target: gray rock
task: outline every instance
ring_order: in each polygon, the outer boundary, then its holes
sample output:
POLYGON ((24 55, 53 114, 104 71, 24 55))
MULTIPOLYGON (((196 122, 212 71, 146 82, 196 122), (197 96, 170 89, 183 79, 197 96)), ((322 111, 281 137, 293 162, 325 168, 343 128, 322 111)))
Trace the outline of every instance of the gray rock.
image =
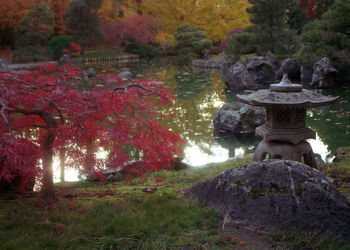
POLYGON ((325 163, 320 154, 316 153, 314 153, 315 161, 317 166, 319 166, 325 163))
POLYGON ((82 73, 83 75, 83 77, 84 79, 91 78, 95 77, 97 75, 95 70, 93 69, 95 68, 90 67, 82 73))
POLYGON ((241 63, 237 63, 228 68, 228 69, 225 73, 225 82, 228 88, 234 90, 236 90, 257 89, 257 86, 254 82, 252 78, 245 67, 241 63))
POLYGON ((58 61, 59 66, 60 65, 63 65, 71 62, 71 59, 69 55, 68 54, 64 54, 58 61))
POLYGON ((266 59, 262 56, 257 56, 253 57, 248 57, 246 61, 246 65, 247 65, 253 62, 259 61, 263 61, 266 59))
POLYGON ((128 71, 123 71, 125 72, 120 72, 117 76, 123 79, 124 80, 130 80, 133 76, 133 74, 132 73, 128 71))
POLYGON ((275 72, 273 67, 269 62, 265 61, 253 61, 247 64, 247 69, 250 74, 257 85, 258 84, 270 84, 275 82, 275 72))
POLYGON ((298 230, 306 232, 323 232, 327 231, 336 235, 341 234, 345 239, 350 240, 350 205, 345 196, 336 190, 329 179, 321 172, 301 163, 287 160, 268 160, 260 163, 255 162, 227 170, 213 178, 197 183, 185 191, 186 196, 200 201, 222 213, 223 217, 232 218, 235 225, 248 225, 255 228, 271 230, 275 229, 298 230))
POLYGON ((280 79, 282 78, 284 74, 288 74, 288 77, 291 79, 299 79, 300 77, 300 69, 301 67, 297 60, 293 58, 287 58, 287 59, 283 61, 282 65, 276 74, 277 78, 280 79))
POLYGON ((225 105, 220 108, 220 109, 214 116, 213 120, 213 124, 215 129, 221 132, 227 132, 237 134, 255 134, 255 128, 265 123, 265 109, 256 107, 237 102, 223 104, 225 105))
POLYGON ((228 71, 226 70, 234 64, 231 60, 223 60, 219 62, 218 65, 219 69, 223 71, 228 71))
POLYGON ((0 72, 5 73, 11 72, 10 71, 7 61, 4 59, 0 58, 0 72))
POLYGON ((302 84, 303 83, 310 83, 312 79, 313 71, 313 69, 308 69, 303 66, 301 66, 300 79, 302 84))
POLYGON ((206 49, 205 51, 204 49, 203 57, 202 58, 206 60, 209 59, 210 55, 210 49, 206 49))
MULTIPOLYGON (((125 173, 121 172, 123 171, 112 169, 105 169, 107 170, 103 170, 102 173, 104 177, 104 179, 103 181, 119 181, 125 179, 125 173)), ((102 181, 100 180, 98 179, 97 175, 96 175, 93 173, 91 173, 91 174, 87 176, 87 179, 91 181, 102 181)))
POLYGON ((218 68, 218 63, 217 62, 212 60, 209 60, 205 62, 204 67, 207 68, 218 68))
POLYGON ((319 88, 328 88, 333 87, 333 86, 335 82, 337 70, 333 67, 331 62, 329 58, 325 57, 317 61, 313 66, 313 71, 312 80, 310 84, 312 87, 319 88))
POLYGON ((275 72, 276 72, 280 69, 281 65, 281 61, 279 59, 276 55, 269 51, 266 56, 265 58, 265 62, 266 61, 271 64, 275 72))

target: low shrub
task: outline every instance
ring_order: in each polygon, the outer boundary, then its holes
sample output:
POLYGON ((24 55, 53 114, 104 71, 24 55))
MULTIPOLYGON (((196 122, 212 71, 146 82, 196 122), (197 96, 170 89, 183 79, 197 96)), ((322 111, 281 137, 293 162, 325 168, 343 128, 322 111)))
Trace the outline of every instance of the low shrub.
POLYGON ((73 41, 73 39, 71 36, 63 35, 59 35, 61 36, 57 36, 50 40, 49 45, 49 46, 52 51, 53 55, 56 59, 60 57, 64 54, 64 49, 68 49, 72 46, 70 45, 73 41))
POLYGON ((125 52, 139 55, 141 58, 150 59, 151 59, 160 55, 160 53, 158 49, 154 47, 149 45, 145 45, 137 42, 133 42, 129 44, 128 44, 125 49, 125 52))

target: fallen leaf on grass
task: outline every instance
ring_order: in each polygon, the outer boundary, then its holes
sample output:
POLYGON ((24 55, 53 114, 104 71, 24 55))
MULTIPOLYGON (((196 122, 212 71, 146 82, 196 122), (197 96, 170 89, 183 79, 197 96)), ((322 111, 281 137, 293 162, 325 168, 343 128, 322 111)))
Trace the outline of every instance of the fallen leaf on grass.
POLYGON ((142 190, 145 194, 148 194, 153 193, 158 189, 154 188, 146 188, 142 190))
POLYGON ((54 233, 59 234, 63 233, 65 229, 65 226, 62 224, 60 224, 55 228, 54 233))

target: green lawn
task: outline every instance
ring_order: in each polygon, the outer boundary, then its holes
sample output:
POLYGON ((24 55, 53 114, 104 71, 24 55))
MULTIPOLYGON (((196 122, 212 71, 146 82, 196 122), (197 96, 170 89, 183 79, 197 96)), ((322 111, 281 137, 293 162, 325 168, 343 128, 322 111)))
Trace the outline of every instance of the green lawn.
MULTIPOLYGON (((0 249, 139 249, 256 249, 257 244, 255 238, 245 238, 243 233, 235 231, 223 231, 219 223, 223 220, 218 213, 197 202, 188 200, 183 194, 183 190, 201 180, 215 176, 226 169, 239 166, 250 161, 249 157, 244 159, 232 160, 218 164, 210 164, 203 168, 191 168, 179 171, 165 171, 147 174, 146 179, 135 179, 130 182, 121 181, 117 182, 97 183, 85 181, 72 183, 58 184, 56 188, 59 201, 53 205, 45 204, 37 197, 27 198, 0 202, 0 249)), ((317 238, 311 235, 286 232, 273 232, 259 238, 264 243, 284 249, 340 249, 350 249, 345 245, 330 237, 317 238)))

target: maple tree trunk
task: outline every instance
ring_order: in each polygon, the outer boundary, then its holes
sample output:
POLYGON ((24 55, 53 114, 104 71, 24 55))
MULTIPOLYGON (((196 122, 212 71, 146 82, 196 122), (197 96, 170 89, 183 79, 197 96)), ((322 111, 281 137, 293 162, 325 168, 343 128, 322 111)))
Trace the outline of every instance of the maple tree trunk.
POLYGON ((60 152, 60 180, 61 182, 65 182, 65 151, 63 148, 60 152))
MULTIPOLYGON (((53 182, 53 171, 52 167, 53 159, 53 153, 51 144, 46 146, 44 146, 43 159, 43 176, 42 197, 45 200, 52 200, 56 199, 53 182)), ((47 136, 46 134, 45 140, 45 142, 48 137, 50 137, 49 132, 47 136)))
POLYGON ((56 196, 54 191, 53 174, 53 167, 52 169, 53 161, 53 151, 52 144, 56 136, 56 132, 57 124, 56 120, 53 118, 51 114, 45 112, 40 115, 42 119, 46 122, 47 126, 47 132, 44 138, 43 145, 43 180, 42 193, 41 195, 43 199, 49 201, 56 200, 56 196))

